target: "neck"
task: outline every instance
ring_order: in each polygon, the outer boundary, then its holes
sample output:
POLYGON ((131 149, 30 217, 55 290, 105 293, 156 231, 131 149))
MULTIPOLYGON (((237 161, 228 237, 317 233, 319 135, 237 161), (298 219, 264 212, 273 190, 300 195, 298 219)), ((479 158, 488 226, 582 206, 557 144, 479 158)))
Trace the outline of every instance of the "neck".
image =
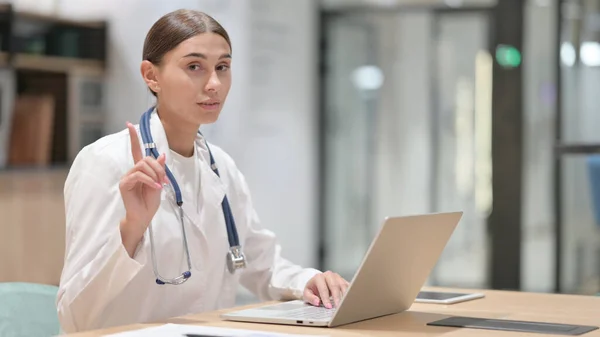
POLYGON ((199 126, 194 125, 178 119, 176 114, 166 110, 164 107, 157 106, 157 113, 163 125, 169 146, 171 150, 185 157, 191 157, 194 152, 195 141, 199 126))

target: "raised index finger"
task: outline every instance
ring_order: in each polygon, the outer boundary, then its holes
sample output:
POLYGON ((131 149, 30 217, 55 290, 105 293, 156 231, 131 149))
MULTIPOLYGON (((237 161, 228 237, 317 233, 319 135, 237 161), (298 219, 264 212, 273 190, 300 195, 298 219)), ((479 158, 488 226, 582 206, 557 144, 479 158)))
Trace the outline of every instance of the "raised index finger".
POLYGON ((133 157, 134 163, 134 164, 138 162, 143 159, 143 154, 139 143, 139 139, 137 133, 134 126, 130 123, 127 123, 127 127, 128 127, 131 145, 131 152, 133 157))

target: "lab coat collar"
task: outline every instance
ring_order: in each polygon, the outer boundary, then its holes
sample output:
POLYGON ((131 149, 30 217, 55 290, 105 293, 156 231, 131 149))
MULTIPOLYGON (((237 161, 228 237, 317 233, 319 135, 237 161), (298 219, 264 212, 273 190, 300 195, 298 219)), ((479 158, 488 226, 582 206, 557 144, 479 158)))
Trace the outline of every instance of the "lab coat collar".
MULTIPOLYGON (((189 200, 196 200, 193 195, 190 195, 182 191, 183 207, 184 212, 189 219, 199 227, 202 224, 212 224, 216 221, 220 222, 224 221, 221 204, 226 192, 226 187, 218 176, 214 173, 210 167, 210 158, 208 154, 208 149, 204 139, 200 134, 197 134, 195 142, 196 150, 197 154, 200 159, 198 163, 200 170, 200 199, 197 201, 201 203, 199 213, 196 207, 189 200), (222 218, 217 220, 218 217, 222 218)), ((173 161, 170 151, 168 142, 163 125, 155 109, 152 112, 150 120, 150 129, 159 154, 165 154, 166 158, 165 162, 167 166, 171 166, 173 161)))

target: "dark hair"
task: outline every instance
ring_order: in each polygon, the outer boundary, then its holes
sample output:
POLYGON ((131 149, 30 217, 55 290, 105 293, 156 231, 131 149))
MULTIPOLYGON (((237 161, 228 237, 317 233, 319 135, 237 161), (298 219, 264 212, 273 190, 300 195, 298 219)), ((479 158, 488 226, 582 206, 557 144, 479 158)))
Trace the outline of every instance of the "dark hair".
MULTIPOLYGON (((151 27, 146 37, 143 48, 143 60, 147 60, 156 65, 160 65, 165 54, 174 49, 182 42, 197 35, 208 32, 217 34, 223 37, 231 48, 231 42, 227 31, 213 18, 207 14, 202 12, 193 10, 180 9, 164 15, 151 27)), ((156 97, 156 93, 151 90, 152 94, 156 97)))

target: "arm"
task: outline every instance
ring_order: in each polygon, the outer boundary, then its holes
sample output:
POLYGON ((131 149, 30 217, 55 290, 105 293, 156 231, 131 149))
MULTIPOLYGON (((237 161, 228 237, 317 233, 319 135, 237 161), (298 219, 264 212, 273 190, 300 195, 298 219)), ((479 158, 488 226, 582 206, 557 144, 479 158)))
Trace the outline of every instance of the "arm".
POLYGON ((101 315, 110 302, 118 295, 141 269, 145 263, 146 258, 143 253, 131 258, 123 245, 119 224, 126 214, 119 192, 119 184, 120 174, 107 155, 99 155, 88 149, 82 151, 72 166, 64 187, 66 218, 66 242, 65 259, 57 299, 57 311, 62 328, 66 333, 96 328, 101 325, 101 315))
POLYGON ((238 190, 238 195, 239 208, 243 210, 243 220, 247 225, 246 237, 243 247, 248 263, 240 278, 241 284, 256 295, 262 300, 277 300, 302 299, 305 286, 310 279, 322 272, 311 268, 303 268, 281 257, 281 247, 277 242, 274 233, 262 227, 253 206, 248 186, 242 174, 238 172, 234 183, 238 190))

